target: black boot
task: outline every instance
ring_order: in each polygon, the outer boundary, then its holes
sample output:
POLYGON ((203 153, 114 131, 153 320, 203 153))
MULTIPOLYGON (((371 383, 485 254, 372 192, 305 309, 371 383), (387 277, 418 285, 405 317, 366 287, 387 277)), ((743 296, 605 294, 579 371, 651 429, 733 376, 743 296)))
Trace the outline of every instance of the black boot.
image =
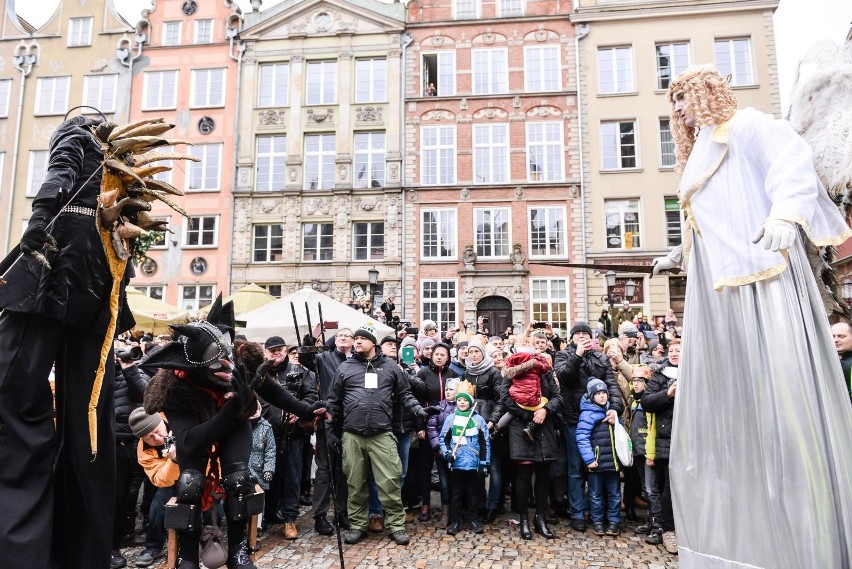
POLYGON ((634 530, 635 533, 641 535, 648 535, 655 526, 659 526, 659 521, 655 518, 649 517, 645 524, 636 527, 634 530))
POLYGON ((494 522, 496 520, 497 514, 496 510, 492 509, 487 509, 487 510, 484 517, 484 523, 486 524, 490 524, 494 522))
POLYGON ((633 522, 637 521, 637 518, 635 510, 635 506, 631 503, 632 504, 627 505, 625 509, 625 519, 628 521, 633 522))
POLYGON ((527 540, 532 540, 532 535, 530 529, 528 516, 523 514, 520 518, 520 535, 522 539, 527 540))
POLYGON ((547 539, 553 539, 557 536, 548 528, 547 523, 544 516, 535 515, 534 520, 535 531, 540 534, 547 539))
POLYGON ((461 525, 459 519, 453 519, 449 524, 446 531, 447 535, 454 535, 458 534, 461 530, 461 525))
POLYGON ((256 565, 250 560, 247 540, 243 539, 236 548, 232 549, 229 553, 227 564, 227 569, 257 569, 256 565))

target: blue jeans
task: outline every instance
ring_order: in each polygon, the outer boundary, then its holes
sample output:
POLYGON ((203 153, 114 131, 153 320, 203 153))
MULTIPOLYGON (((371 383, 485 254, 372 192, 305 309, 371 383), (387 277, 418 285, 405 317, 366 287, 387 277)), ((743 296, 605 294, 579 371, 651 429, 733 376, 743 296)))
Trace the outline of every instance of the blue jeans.
POLYGON ((564 429, 564 437, 566 441, 567 453, 567 486, 571 517, 573 519, 584 519, 585 512, 588 508, 588 504, 585 487, 585 479, 583 471, 584 463, 579 451, 576 438, 576 425, 567 425, 564 429))
POLYGON ((281 464, 284 471, 280 473, 279 500, 279 511, 285 522, 295 522, 299 515, 299 502, 301 482, 302 452, 304 439, 299 432, 291 433, 287 447, 282 449, 284 454, 281 464))
POLYGON ((175 486, 164 488, 158 488, 153 497, 149 511, 148 526, 146 533, 145 545, 145 549, 162 549, 168 538, 167 531, 164 526, 165 516, 165 506, 169 499, 175 495, 175 486))
POLYGON ((451 497, 451 472, 449 466, 444 458, 436 455, 435 462, 439 478, 441 502, 442 507, 450 505, 451 497))
MULTIPOLYGON (((400 479, 400 489, 403 486, 407 473, 410 450, 413 433, 409 432, 404 433, 394 432, 397 442, 397 448, 402 466, 402 473, 400 479)), ((378 490, 373 477, 372 470, 368 474, 368 506, 369 516, 382 515, 383 509, 381 502, 378 496, 378 490)))
POLYGON ((606 518, 609 524, 618 524, 621 520, 620 512, 622 496, 619 475, 617 471, 606 471, 602 472, 590 472, 588 477, 589 495, 589 502, 592 523, 604 523, 604 491, 606 494, 607 505, 606 512, 606 518))
POLYGON ((492 453, 490 467, 490 475, 488 485, 486 508, 492 510, 496 510, 499 506, 502 484, 502 479, 504 460, 504 456, 500 454, 492 453))

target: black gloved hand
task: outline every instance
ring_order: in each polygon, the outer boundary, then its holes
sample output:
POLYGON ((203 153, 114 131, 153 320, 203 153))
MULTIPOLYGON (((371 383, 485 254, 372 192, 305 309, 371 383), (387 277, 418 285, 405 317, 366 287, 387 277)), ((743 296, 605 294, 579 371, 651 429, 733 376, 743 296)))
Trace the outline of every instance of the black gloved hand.
POLYGON ((490 473, 490 468, 488 464, 486 463, 480 463, 477 470, 479 474, 483 476, 484 477, 488 477, 490 473))
POLYGON ((233 390, 224 396, 228 400, 223 409, 228 408, 232 414, 238 415, 246 405, 250 402, 254 392, 247 382, 246 377, 247 373, 244 365, 240 364, 232 371, 232 377, 231 381, 233 390))
POLYGON ((320 400, 311 404, 308 408, 308 412, 311 414, 316 414, 316 411, 327 408, 327 402, 320 400))
POLYGON ((429 416, 436 415, 440 413, 440 408, 436 406, 430 406, 419 409, 421 410, 417 412, 417 416, 424 420, 428 418, 429 416))
POLYGON ((46 229, 48 222, 47 215, 43 212, 35 210, 21 238, 20 245, 21 251, 28 254, 34 251, 41 251, 47 241, 48 237, 46 229))
POLYGON ((276 360, 267 360, 258 367, 250 385, 251 389, 256 389, 262 386, 265 378, 268 374, 276 369, 276 360))
POLYGON ((449 464, 451 464, 454 460, 453 454, 450 452, 445 452, 443 456, 444 460, 449 464))

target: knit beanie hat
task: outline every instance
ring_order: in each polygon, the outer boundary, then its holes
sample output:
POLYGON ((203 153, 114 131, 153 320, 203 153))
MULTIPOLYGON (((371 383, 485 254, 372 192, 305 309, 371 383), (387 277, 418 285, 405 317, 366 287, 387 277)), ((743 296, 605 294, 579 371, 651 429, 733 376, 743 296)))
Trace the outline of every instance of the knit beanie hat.
POLYGON ((653 352, 655 348, 659 345, 659 340, 654 339, 656 340, 652 340, 648 343, 648 347, 647 351, 649 354, 653 352))
POLYGON ((416 341, 413 337, 407 336, 402 340, 400 347, 401 348, 409 346, 415 346, 416 348, 416 341))
POLYGON ((420 340, 420 349, 421 353, 425 348, 431 347, 434 347, 435 343, 435 341, 430 338, 426 337, 425 337, 420 340))
POLYGON ((582 321, 578 321, 572 327, 569 334, 569 338, 573 337, 574 333, 583 332, 587 333, 591 338, 592 334, 592 331, 588 323, 582 321))
POLYGON ((601 380, 595 377, 589 377, 587 385, 587 394, 589 399, 592 400, 595 394, 601 391, 608 392, 606 384, 601 380))
POLYGON ((480 341, 475 339, 469 341, 468 346, 469 353, 471 349, 478 349, 484 357, 487 355, 486 350, 484 344, 480 341))
POLYGON ((157 413, 150 415, 146 413, 143 407, 138 407, 131 412, 128 421, 129 426, 135 437, 140 438, 152 432, 162 421, 161 416, 157 413))
POLYGON ((376 331, 373 321, 368 321, 362 326, 358 328, 355 332, 353 336, 354 338, 361 337, 370 340, 373 344, 377 344, 376 331))
POLYGON ((472 406, 474 402, 474 398, 473 397, 470 393, 461 391, 457 393, 456 398, 457 402, 459 398, 463 398, 468 400, 470 406, 472 406))

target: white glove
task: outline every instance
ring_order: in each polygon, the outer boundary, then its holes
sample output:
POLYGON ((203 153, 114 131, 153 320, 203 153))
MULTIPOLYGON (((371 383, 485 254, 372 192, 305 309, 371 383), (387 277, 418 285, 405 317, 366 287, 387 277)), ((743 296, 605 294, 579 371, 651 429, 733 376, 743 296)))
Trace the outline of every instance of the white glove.
POLYGON ((663 272, 681 268, 681 264, 683 255, 681 246, 676 246, 667 256, 654 258, 652 262, 652 278, 659 275, 663 272))
POLYGON ((795 240, 797 232, 796 225, 792 222, 776 219, 769 219, 763 223, 754 236, 752 242, 761 246, 765 249, 775 252, 783 249, 787 249, 792 246, 795 240))

